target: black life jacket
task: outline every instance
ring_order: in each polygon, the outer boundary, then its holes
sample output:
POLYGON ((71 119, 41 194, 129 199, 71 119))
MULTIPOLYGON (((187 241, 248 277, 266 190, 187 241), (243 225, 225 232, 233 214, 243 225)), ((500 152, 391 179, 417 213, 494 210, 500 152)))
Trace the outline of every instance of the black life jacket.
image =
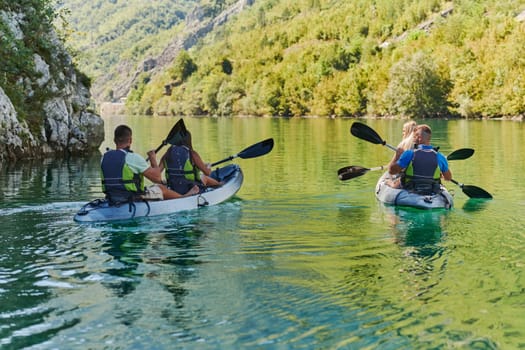
POLYGON ((402 177, 402 184, 404 189, 426 195, 434 193, 440 193, 440 180, 441 172, 438 164, 437 153, 434 149, 416 149, 413 153, 413 157, 402 177))
POLYGON ((125 160, 127 153, 132 151, 121 149, 119 150, 108 150, 103 156, 101 163, 101 175, 102 189, 106 196, 109 200, 118 203, 131 201, 134 198, 144 193, 144 176, 141 174, 135 174, 126 164, 125 160))
POLYGON ((170 189, 179 193, 184 194, 192 188, 196 184, 200 184, 197 169, 193 163, 191 156, 191 152, 189 148, 185 146, 172 145, 167 151, 164 159, 165 175, 170 189))

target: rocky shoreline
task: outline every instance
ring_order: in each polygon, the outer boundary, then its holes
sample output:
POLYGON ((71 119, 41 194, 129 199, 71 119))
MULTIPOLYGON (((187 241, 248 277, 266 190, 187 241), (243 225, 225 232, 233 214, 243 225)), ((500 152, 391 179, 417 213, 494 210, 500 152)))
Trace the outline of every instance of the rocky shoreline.
MULTIPOLYGON (((76 70, 71 57, 54 31, 48 31, 45 40, 50 46, 48 55, 41 54, 37 47, 33 48, 32 61, 27 64, 32 67, 32 72, 23 71, 11 87, 0 86, 0 163, 14 161, 20 159, 39 158, 61 154, 84 155, 97 151, 104 138, 104 124, 102 118, 90 108, 92 103, 89 88, 76 70), (24 98, 22 102, 8 95, 8 91, 12 91, 16 88, 24 91, 24 98), (23 116, 18 112, 24 110, 23 116)), ((26 33, 26 14, 0 10, 0 34, 10 40, 9 47, 15 57, 18 53, 19 47, 25 44, 33 33, 26 33)), ((24 49, 32 49, 26 45, 24 49)))

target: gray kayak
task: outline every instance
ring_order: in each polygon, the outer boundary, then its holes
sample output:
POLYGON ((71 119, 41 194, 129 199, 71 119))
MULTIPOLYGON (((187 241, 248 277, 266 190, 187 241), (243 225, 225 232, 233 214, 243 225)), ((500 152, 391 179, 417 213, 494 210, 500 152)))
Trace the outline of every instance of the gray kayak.
POLYGON ((238 165, 232 164, 225 167, 213 171, 211 176, 225 183, 219 187, 208 188, 196 195, 175 199, 155 201, 137 201, 116 205, 112 205, 105 199, 97 199, 86 204, 75 214, 74 220, 78 222, 99 222, 104 221, 127 220, 136 218, 171 214, 178 212, 200 208, 221 203, 229 199, 235 195, 241 187, 243 180, 243 174, 241 169, 238 165))
POLYGON ((442 184, 441 187, 441 193, 429 195, 422 195, 402 189, 390 187, 386 182, 389 177, 388 173, 385 173, 379 180, 376 186, 375 193, 378 200, 385 204, 397 206, 412 207, 422 209, 451 209, 453 206, 453 197, 442 184))

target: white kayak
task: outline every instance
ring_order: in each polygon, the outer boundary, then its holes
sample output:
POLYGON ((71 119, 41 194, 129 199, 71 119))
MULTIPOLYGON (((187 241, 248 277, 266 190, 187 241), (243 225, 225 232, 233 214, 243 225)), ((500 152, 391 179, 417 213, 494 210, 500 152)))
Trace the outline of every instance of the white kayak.
POLYGON ((378 200, 385 204, 399 206, 412 207, 422 209, 451 209, 453 206, 453 197, 442 184, 441 186, 441 192, 437 194, 425 195, 420 194, 408 191, 404 189, 394 188, 388 185, 386 181, 389 177, 388 173, 385 173, 379 180, 376 186, 375 193, 378 200))
POLYGON ((238 165, 232 164, 225 167, 213 171, 211 176, 225 183, 221 186, 213 188, 211 187, 207 188, 201 193, 191 196, 175 199, 155 201, 136 201, 129 203, 124 203, 117 206, 111 204, 105 199, 97 199, 86 204, 80 209, 74 217, 74 220, 78 222, 92 222, 122 220, 153 216, 170 214, 181 211, 190 210, 221 203, 229 199, 235 195, 241 187, 243 180, 243 174, 241 169, 238 165))

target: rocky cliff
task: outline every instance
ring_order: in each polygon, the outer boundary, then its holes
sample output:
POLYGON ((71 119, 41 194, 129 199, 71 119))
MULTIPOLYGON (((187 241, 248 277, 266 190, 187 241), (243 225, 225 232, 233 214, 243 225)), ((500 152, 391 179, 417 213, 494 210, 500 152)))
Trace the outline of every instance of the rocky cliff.
POLYGON ((75 69, 72 59, 54 30, 50 27, 37 34, 34 30, 34 14, 0 8, 0 52, 4 67, 0 67, 0 72, 3 76, 0 83, 0 163, 25 158, 36 158, 69 154, 76 155, 87 154, 97 151, 104 138, 103 119, 90 110, 91 96, 84 76, 75 69))
POLYGON ((155 75, 168 67, 182 50, 188 50, 196 44, 198 40, 204 37, 218 27, 224 24, 232 17, 240 13, 246 8, 253 5, 256 0, 239 0, 214 17, 209 17, 204 14, 201 6, 196 6, 186 19, 185 30, 180 34, 172 39, 171 41, 158 57, 148 59, 140 64, 134 69, 131 62, 127 61, 123 61, 119 63, 118 76, 108 76, 102 77, 97 81, 93 91, 97 100, 103 100, 103 91, 110 78, 114 99, 118 100, 126 97, 131 89, 137 82, 138 77, 144 72, 150 72, 151 75, 155 75))

